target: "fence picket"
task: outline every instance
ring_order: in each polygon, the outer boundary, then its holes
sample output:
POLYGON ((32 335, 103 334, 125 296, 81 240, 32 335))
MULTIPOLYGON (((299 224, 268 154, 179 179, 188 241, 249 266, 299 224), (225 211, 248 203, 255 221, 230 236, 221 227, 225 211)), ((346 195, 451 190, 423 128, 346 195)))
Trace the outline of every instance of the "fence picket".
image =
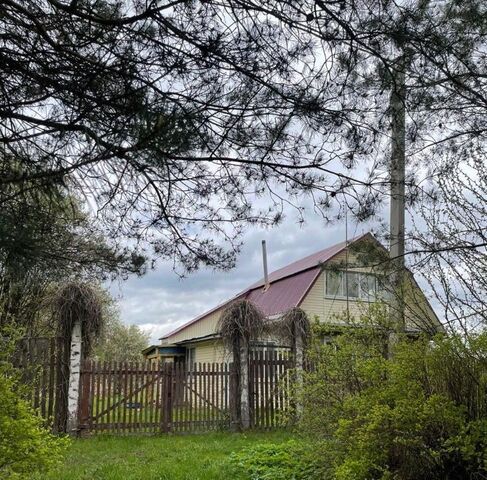
POLYGON ((90 396, 88 402, 88 427, 90 431, 93 430, 93 408, 95 400, 95 377, 96 379, 95 370, 95 361, 90 360, 89 364, 90 372, 90 396))

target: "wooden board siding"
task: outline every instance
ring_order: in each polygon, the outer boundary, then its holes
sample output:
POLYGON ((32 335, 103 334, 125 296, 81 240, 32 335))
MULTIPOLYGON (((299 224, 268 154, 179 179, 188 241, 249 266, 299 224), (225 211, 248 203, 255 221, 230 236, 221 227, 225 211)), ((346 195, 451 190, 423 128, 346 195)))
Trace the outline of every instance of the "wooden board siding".
POLYGON ((163 344, 170 344, 194 338, 203 337, 212 334, 216 332, 218 323, 221 313, 221 308, 191 325, 163 340, 163 344))
MULTIPOLYGON (((337 316, 343 314, 347 307, 347 301, 342 299, 336 299, 325 297, 325 291, 326 273, 322 272, 302 302, 300 306, 308 315, 309 319, 312 321, 317 317, 320 322, 337 322, 337 316)), ((366 304, 351 300, 348 301, 349 305, 350 315, 356 317, 365 312, 366 308, 366 304)))
POLYGON ((196 363, 220 363, 230 361, 229 354, 225 350, 223 344, 221 340, 210 340, 212 341, 201 342, 195 343, 197 344, 188 345, 188 347, 195 347, 195 359, 196 363))
MULTIPOLYGON (((317 316, 320 322, 337 322, 337 317, 344 313, 347 307, 347 301, 343 299, 330 298, 325 296, 326 278, 326 272, 322 272, 310 290, 301 303, 301 307, 308 315, 312 322, 317 316)), ((430 306, 423 292, 410 276, 406 284, 406 308, 405 315, 407 328, 416 329, 423 325, 439 325, 437 318, 430 306)), ((349 299, 348 303, 351 316, 357 318, 366 313, 368 306, 367 302, 349 299)), ((355 267, 349 269, 350 272, 371 272, 374 270, 369 267, 357 267, 358 259, 350 252, 348 262, 355 267)), ((342 252, 329 262, 329 264, 342 265, 345 263, 345 253, 342 252)))
POLYGON ((410 328, 415 329, 429 327, 438 331, 442 331, 443 327, 441 323, 431 307, 424 293, 417 285, 413 278, 409 278, 406 283, 405 302, 406 306, 405 313, 406 325, 410 328))
MULTIPOLYGON (((336 317, 346 311, 347 305, 347 300, 325 297, 326 277, 326 272, 322 272, 319 276, 310 290, 301 303, 300 307, 307 313, 312 322, 317 316, 320 322, 337 322, 336 317)), ((349 299, 349 305, 350 315, 357 317, 361 314, 365 313, 367 306, 363 303, 355 301, 349 299)), ((354 265, 354 268, 349 268, 350 272, 354 271, 359 272, 370 272, 372 268, 362 267, 357 267, 358 259, 351 253, 348 254, 348 263, 354 265)), ((341 252, 326 264, 339 266, 346 263, 346 256, 345 252, 341 252)))

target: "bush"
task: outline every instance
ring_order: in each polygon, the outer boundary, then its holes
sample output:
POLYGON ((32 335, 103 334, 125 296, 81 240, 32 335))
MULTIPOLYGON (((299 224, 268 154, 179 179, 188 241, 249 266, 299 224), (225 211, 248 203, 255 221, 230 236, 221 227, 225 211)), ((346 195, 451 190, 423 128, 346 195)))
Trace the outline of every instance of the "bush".
POLYGON ((325 478, 325 467, 315 454, 316 450, 316 446, 303 442, 299 442, 292 440, 282 444, 260 444, 231 455, 230 460, 230 464, 238 473, 245 472, 250 480, 321 480, 325 478))
MULTIPOLYGON (((469 479, 484 478, 487 472, 487 334, 483 333, 471 338, 437 336, 433 339, 425 337, 400 339, 390 360, 384 354, 385 337, 382 325, 363 318, 361 327, 346 330, 329 345, 316 341, 309 353, 315 369, 305 375, 301 402, 304 407, 301 428, 321 441, 323 455, 327 455, 331 468, 331 478, 338 480, 426 480, 469 479)), ((318 326, 319 334, 323 334, 323 326, 318 326)))
POLYGON ((8 349, 3 348, 0 354, 0 479, 31 478, 32 473, 46 471, 58 465, 62 458, 63 453, 68 443, 67 439, 53 436, 43 425, 43 420, 20 395, 22 388, 19 383, 14 370, 6 358, 8 349))

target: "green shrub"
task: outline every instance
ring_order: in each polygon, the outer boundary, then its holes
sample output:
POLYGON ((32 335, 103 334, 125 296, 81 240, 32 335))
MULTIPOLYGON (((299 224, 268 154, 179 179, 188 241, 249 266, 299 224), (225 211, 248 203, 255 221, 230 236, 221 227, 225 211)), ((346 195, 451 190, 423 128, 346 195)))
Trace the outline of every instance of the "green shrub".
POLYGON ((316 446, 307 443, 291 440, 282 444, 260 444, 246 449, 240 452, 232 454, 230 458, 230 464, 239 474, 243 473, 248 474, 249 480, 321 480, 325 478, 326 472, 326 467, 316 454, 316 446))
MULTIPOLYGON (((315 369, 305 375, 301 400, 304 410, 300 427, 319 440, 332 468, 331 477, 337 480, 436 480, 485 478, 487 472, 487 333, 468 338, 439 336, 435 338, 401 338, 396 346, 393 358, 388 360, 385 355, 385 330, 380 322, 375 324, 368 319, 363 319, 360 327, 346 330, 329 345, 316 341, 309 353, 315 369)), ((319 326, 320 335, 324 327, 319 326)))
POLYGON ((43 419, 30 407, 29 403, 22 398, 21 394, 23 389, 19 383, 15 372, 8 360, 7 352, 9 347, 2 341, 2 353, 0 353, 0 479, 30 478, 36 472, 46 471, 58 465, 68 443, 68 439, 55 437, 43 426, 43 419))

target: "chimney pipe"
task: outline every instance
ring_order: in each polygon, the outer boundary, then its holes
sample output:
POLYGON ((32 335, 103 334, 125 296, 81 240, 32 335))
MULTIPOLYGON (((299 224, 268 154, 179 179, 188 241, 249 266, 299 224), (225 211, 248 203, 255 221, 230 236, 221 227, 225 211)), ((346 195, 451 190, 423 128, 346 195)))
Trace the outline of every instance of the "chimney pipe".
POLYGON ((264 291, 266 291, 269 287, 270 286, 269 282, 268 271, 267 258, 266 241, 262 239, 262 252, 263 258, 264 278, 264 291))

